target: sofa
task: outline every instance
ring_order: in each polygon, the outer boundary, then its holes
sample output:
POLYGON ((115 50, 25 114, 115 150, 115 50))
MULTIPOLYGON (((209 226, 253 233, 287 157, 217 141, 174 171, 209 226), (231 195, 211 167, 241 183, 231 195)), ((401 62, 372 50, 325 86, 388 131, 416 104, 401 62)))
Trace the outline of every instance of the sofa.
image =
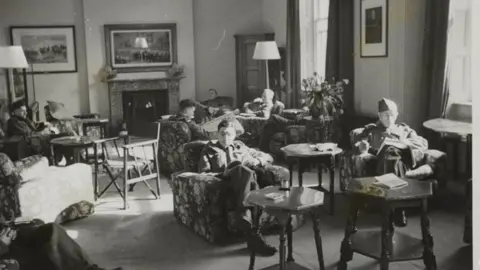
MULTIPOLYGON (((347 190, 349 183, 356 177, 374 176, 376 165, 376 156, 369 154, 359 155, 356 150, 355 142, 358 142, 358 137, 362 134, 363 128, 358 128, 350 131, 350 146, 352 150, 345 151, 340 158, 340 187, 342 191, 347 190)), ((433 149, 428 149, 421 160, 417 161, 417 167, 405 173, 408 178, 423 180, 430 179, 435 180, 435 187, 443 188, 446 184, 446 154, 441 151, 433 149)))
POLYGON ((64 167, 49 166, 47 158, 39 155, 32 156, 13 162, 10 159, 6 154, 0 152, 0 199, 1 203, 0 214, 0 218, 7 220, 28 220, 39 219, 47 223, 52 222, 63 223, 87 216, 93 213, 94 209, 94 196, 92 178, 92 170, 90 166, 86 164, 79 163, 64 167))
MULTIPOLYGON (((174 202, 174 215, 177 220, 192 230, 196 234, 209 242, 223 244, 242 235, 233 225, 234 219, 234 213, 231 209, 227 191, 228 187, 223 181, 215 176, 197 173, 197 165, 200 158, 201 151, 207 142, 205 141, 188 142, 183 149, 184 163, 184 167, 182 171, 177 172, 172 175, 172 190, 174 202)), ((279 166, 272 165, 268 171, 263 170, 263 177, 267 177, 267 181, 280 184, 283 179, 289 179, 289 170, 279 166)), ((278 224, 274 218, 264 213, 259 221, 263 232, 266 233, 273 231, 278 228, 278 224)), ((292 227, 295 229, 302 225, 304 220, 302 215, 292 217, 292 227)), ((265 153, 260 152, 258 153, 273 162, 273 157, 265 153)), ((261 169, 254 169, 257 173, 261 173, 261 169)))

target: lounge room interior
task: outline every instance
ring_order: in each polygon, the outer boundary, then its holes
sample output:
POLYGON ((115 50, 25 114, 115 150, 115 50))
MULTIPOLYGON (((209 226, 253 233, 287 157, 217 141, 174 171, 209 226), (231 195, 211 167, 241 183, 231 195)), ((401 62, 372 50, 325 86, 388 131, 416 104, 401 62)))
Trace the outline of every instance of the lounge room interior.
POLYGON ((472 234, 473 192, 472 155, 473 53, 473 20, 478 10, 476 0, 64 0, 2 0, 0 10, 0 268, 11 270, 91 270, 114 269, 134 270, 293 269, 407 269, 475 269, 472 234))

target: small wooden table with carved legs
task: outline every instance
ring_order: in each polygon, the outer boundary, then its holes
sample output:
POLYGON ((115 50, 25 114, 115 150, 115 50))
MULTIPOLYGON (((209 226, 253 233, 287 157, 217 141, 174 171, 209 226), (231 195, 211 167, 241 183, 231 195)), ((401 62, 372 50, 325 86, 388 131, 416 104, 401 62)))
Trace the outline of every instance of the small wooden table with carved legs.
MULTIPOLYGON (((252 191, 245 201, 245 205, 249 206, 253 206, 254 211, 252 217, 255 229, 259 229, 258 222, 262 210, 276 217, 280 226, 280 237, 279 254, 280 258, 279 265, 271 266, 262 270, 273 269, 288 270, 303 270, 308 269, 294 262, 293 253, 293 238, 291 220, 292 214, 300 214, 304 212, 309 212, 312 218, 313 223, 314 237, 320 269, 325 270, 323 255, 322 241, 320 235, 319 220, 320 216, 319 212, 319 208, 323 205, 324 193, 310 188, 302 187, 291 187, 290 190, 283 190, 279 187, 270 186, 263 189, 252 191), (277 202, 267 199, 265 195, 270 193, 283 194, 285 199, 277 202), (288 239, 288 255, 286 255, 286 248, 285 244, 286 238, 286 234, 288 239)), ((255 253, 251 252, 249 270, 254 270, 255 260, 255 253)))
POLYGON ((422 181, 410 179, 403 179, 408 182, 408 186, 397 189, 386 190, 372 185, 375 180, 374 176, 354 179, 349 186, 347 191, 350 201, 350 212, 345 230, 345 236, 341 245, 341 257, 338 266, 338 270, 347 270, 347 262, 352 260, 354 251, 355 252, 380 261, 380 270, 389 270, 389 263, 397 261, 423 260, 427 270, 435 270, 437 269, 435 256, 433 252, 433 239, 430 232, 429 225, 429 219, 427 213, 427 200, 432 194, 432 183, 429 181, 422 181), (408 207, 421 207, 421 220, 422 240, 394 231, 393 218, 393 213, 396 208, 405 208, 408 207), (381 231, 356 231, 356 223, 360 208, 364 205, 373 203, 380 204, 382 211, 382 224, 381 231))
POLYGON ((317 168, 318 185, 317 189, 328 194, 330 202, 330 214, 334 216, 335 202, 335 194, 334 190, 336 157, 344 151, 341 148, 337 147, 333 150, 324 152, 318 151, 312 148, 314 145, 306 143, 301 143, 299 144, 291 144, 286 146, 281 149, 285 156, 289 167, 290 175, 290 186, 293 186, 293 167, 296 162, 298 165, 298 185, 303 187, 303 174, 306 166, 314 164, 317 168), (324 168, 328 169, 330 180, 328 189, 323 186, 322 175, 322 169, 324 168))

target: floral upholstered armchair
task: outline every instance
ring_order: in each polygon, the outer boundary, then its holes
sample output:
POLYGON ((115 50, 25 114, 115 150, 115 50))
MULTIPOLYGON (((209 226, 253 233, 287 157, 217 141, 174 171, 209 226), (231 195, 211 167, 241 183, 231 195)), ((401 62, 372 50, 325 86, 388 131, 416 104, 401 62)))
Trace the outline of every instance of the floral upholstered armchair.
MULTIPOLYGON (((344 153, 340 159, 340 187, 342 191, 345 191, 353 178, 358 177, 372 176, 375 174, 376 162, 376 156, 368 153, 360 155, 357 151, 355 144, 363 130, 363 128, 358 128, 351 131, 350 134, 351 150, 344 153)), ((436 180, 436 182, 440 188, 444 187, 446 183, 446 171, 446 153, 432 149, 428 149, 421 160, 417 161, 417 167, 410 171, 406 172, 406 177, 417 179, 429 179, 436 180)))
MULTIPOLYGON (((227 184, 215 176, 197 173, 197 165, 201 155, 201 151, 207 142, 205 141, 196 141, 188 143, 184 146, 184 170, 173 174, 172 177, 172 189, 174 200, 174 215, 178 221, 190 228, 198 235, 210 242, 217 243, 223 243, 241 234, 232 226, 234 213, 230 211, 230 202, 228 199, 227 184)), ((262 175, 265 177, 273 177, 270 182, 281 183, 282 179, 288 179, 289 175, 289 171, 283 167, 277 166, 271 166, 271 170, 262 175)), ((264 214, 260 221, 262 229, 267 232, 275 228, 277 224, 273 217, 264 214)), ((303 216, 294 216, 292 220, 292 225, 294 229, 298 228, 303 222, 303 216)), ((260 153, 267 156, 273 162, 273 158, 266 153, 260 153)), ((258 173, 261 171, 254 170, 258 173)))

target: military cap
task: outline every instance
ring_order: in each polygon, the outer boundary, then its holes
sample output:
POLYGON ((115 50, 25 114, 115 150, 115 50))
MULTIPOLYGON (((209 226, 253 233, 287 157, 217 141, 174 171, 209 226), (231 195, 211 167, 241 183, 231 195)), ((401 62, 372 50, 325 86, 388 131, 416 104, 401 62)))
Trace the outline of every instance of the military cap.
POLYGON ((26 103, 23 99, 21 100, 16 101, 11 104, 11 110, 13 111, 18 109, 23 106, 26 106, 26 103))
POLYGON ((384 98, 382 98, 378 103, 378 112, 392 111, 397 112, 398 110, 396 103, 394 101, 384 98))

